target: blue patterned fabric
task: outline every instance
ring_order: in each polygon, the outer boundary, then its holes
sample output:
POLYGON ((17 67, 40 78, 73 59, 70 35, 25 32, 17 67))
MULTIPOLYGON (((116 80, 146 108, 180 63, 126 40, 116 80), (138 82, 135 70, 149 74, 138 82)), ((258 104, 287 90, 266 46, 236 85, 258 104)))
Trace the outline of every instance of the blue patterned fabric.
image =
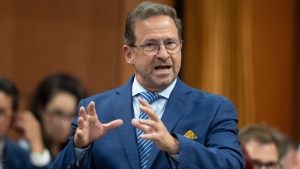
MULTIPOLYGON (((144 140, 140 138, 140 135, 144 134, 145 132, 141 130, 137 129, 137 138, 138 142, 137 142, 139 154, 141 167, 142 169, 146 168, 147 163, 151 148, 152 142, 151 140, 144 140)), ((157 100, 158 100, 158 94, 153 93, 149 92, 141 92, 140 95, 140 97, 146 101, 150 104, 151 104, 157 100)), ((147 119, 149 118, 147 114, 145 112, 141 111, 139 117, 141 119, 147 119)))

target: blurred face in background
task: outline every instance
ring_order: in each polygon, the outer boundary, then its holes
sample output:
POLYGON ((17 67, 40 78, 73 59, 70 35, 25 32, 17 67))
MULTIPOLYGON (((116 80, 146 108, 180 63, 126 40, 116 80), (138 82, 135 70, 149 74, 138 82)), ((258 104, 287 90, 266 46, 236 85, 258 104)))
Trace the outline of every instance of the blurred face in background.
POLYGON ((11 118, 13 114, 12 103, 13 105, 13 100, 11 96, 9 95, 8 95, 2 91, 0 91, 0 139, 2 139, 6 134, 9 129, 11 121, 11 118))
POLYGON ((279 160, 279 153, 275 143, 267 143, 263 144, 255 140, 251 140, 244 145, 246 150, 247 151, 250 158, 252 159, 253 163, 254 169, 280 169, 279 160))
POLYGON ((282 168, 280 169, 300 169, 300 159, 299 154, 300 156, 299 152, 298 152, 292 148, 288 148, 287 152, 286 153, 282 159, 281 158, 282 168))
POLYGON ((72 130, 71 125, 72 120, 76 117, 77 103, 76 97, 73 95, 69 93, 65 92, 57 92, 52 98, 41 112, 41 118, 43 129, 44 134, 47 140, 49 139, 50 141, 58 143, 63 143, 67 141, 70 134, 72 130))

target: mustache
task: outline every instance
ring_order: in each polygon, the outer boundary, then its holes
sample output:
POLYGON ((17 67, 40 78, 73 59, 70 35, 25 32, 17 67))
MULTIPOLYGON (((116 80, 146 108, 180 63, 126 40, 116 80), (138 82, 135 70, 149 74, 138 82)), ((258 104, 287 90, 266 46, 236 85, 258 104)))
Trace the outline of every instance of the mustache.
POLYGON ((152 62, 152 66, 156 67, 159 66, 171 66, 172 68, 173 64, 171 60, 166 60, 166 61, 158 59, 156 59, 152 62))

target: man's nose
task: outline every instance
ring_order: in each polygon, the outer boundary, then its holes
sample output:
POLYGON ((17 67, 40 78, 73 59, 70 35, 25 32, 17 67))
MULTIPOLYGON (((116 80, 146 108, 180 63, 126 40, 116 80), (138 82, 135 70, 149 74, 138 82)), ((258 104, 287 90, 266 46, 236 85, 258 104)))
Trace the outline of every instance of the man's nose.
POLYGON ((157 57, 164 59, 167 59, 169 56, 169 54, 166 48, 164 43, 160 43, 159 45, 158 43, 158 50, 157 57))

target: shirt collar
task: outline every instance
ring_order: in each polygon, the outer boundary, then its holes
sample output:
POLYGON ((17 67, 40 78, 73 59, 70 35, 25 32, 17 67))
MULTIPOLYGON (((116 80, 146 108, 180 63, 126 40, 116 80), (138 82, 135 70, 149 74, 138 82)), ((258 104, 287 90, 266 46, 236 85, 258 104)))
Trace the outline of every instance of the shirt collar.
MULTIPOLYGON (((138 94, 142 92, 147 92, 147 90, 142 87, 138 82, 136 79, 136 78, 135 76, 132 86, 132 96, 136 96, 138 94)), ((160 92, 157 92, 157 94, 167 99, 169 99, 169 97, 171 93, 174 88, 177 81, 177 78, 176 78, 169 87, 168 87, 164 90, 160 92)))

